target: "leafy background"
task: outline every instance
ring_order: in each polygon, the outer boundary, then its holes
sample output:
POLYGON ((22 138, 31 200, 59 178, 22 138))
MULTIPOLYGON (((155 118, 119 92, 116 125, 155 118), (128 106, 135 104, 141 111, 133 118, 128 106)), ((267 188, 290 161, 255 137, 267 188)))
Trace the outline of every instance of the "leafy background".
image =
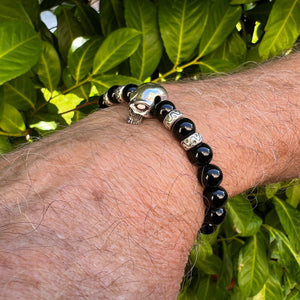
MULTIPOLYGON (((101 5, 79 0, 62 1, 58 0, 0 0, 0 153, 11 151, 21 143, 31 142, 49 133, 63 128, 96 110, 98 97, 114 84, 140 83, 146 81, 161 81, 188 78, 200 79, 208 74, 220 74, 233 71, 246 62, 253 61, 259 62, 277 55, 287 55, 299 40, 300 26, 300 0, 198 0, 101 0, 101 5), (40 19, 45 13, 55 19, 55 25, 52 29, 40 19)), ((300 299, 300 183, 298 179, 291 181, 255 188, 231 199, 228 203, 228 218, 216 233, 211 236, 199 236, 189 258, 179 299, 300 299)))

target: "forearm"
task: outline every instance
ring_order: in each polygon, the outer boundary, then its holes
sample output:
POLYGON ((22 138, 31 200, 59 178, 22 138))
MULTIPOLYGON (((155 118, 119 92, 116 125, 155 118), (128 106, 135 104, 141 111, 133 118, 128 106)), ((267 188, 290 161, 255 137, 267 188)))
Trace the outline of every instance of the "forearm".
MULTIPOLYGON (((8 295, 42 293, 44 298, 60 295, 65 298, 82 295, 95 298, 122 295, 128 298, 156 297, 173 297, 177 294, 187 256, 203 219, 203 203, 201 197, 201 189, 196 179, 196 170, 188 161, 184 152, 172 136, 155 120, 146 120, 140 127, 125 124, 127 107, 114 107, 94 114, 67 129, 8 156, 2 163, 0 184, 2 193, 0 246, 1 252, 0 273, 4 275, 1 280, 0 293, 8 295)), ((280 71, 281 81, 272 76, 280 67, 270 70, 267 64, 254 71, 204 81, 166 85, 170 98, 185 115, 195 121, 198 130, 214 151, 213 162, 220 166, 224 172, 224 186, 231 196, 256 184, 298 176, 299 172, 299 133, 296 129, 299 123, 299 94, 296 89, 300 74, 280 71), (258 76, 265 79, 258 82, 258 76)), ((295 70, 299 70, 299 58, 291 63, 295 70)))

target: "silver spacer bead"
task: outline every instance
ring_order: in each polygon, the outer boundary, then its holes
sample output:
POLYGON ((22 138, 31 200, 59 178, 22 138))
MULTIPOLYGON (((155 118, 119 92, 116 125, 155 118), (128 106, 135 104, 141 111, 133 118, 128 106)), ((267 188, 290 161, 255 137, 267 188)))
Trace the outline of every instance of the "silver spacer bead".
POLYGON ((198 133, 196 132, 194 133, 183 140, 181 142, 182 147, 187 151, 192 148, 199 144, 203 141, 203 137, 198 133))
POLYGON ((125 87, 126 86, 119 86, 116 90, 115 94, 116 98, 119 103, 124 103, 127 102, 123 99, 122 94, 125 87))
POLYGON ((103 95, 103 103, 108 106, 112 106, 113 105, 112 101, 111 103, 108 97, 107 92, 103 95))
POLYGON ((175 110, 170 111, 166 116, 163 121, 164 126, 168 129, 171 130, 173 124, 178 120, 183 118, 183 114, 178 110, 174 109, 175 110))

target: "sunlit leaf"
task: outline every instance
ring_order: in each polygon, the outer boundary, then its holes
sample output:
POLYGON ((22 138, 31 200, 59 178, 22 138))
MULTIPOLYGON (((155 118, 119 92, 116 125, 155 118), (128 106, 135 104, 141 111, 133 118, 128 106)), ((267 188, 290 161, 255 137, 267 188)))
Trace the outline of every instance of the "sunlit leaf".
POLYGON ((74 114, 74 112, 70 112, 67 111, 75 109, 78 104, 81 103, 82 100, 83 99, 72 93, 69 93, 65 95, 59 95, 52 99, 51 102, 53 104, 58 108, 58 113, 63 115, 62 116, 69 125, 74 114), (64 113, 67 112, 69 113, 64 113))
POLYGON ((12 105, 16 108, 20 110, 35 109, 36 98, 36 91, 31 80, 25 75, 16 78, 4 84, 4 92, 5 102, 12 105))
POLYGON ((55 12, 57 16, 57 32, 58 44, 60 52, 64 60, 67 61, 67 57, 69 49, 72 43, 72 42, 76 37, 81 36, 85 33, 84 32, 82 28, 71 10, 71 9, 65 6, 60 6, 55 12))
POLYGON ((68 59, 68 63, 70 68, 70 71, 76 83, 77 83, 86 76, 88 75, 92 68, 93 62, 95 55, 99 48, 102 42, 102 38, 93 38, 89 40, 86 40, 83 44, 76 48, 77 40, 82 38, 78 38, 73 41, 71 48, 71 51, 69 51, 68 59))
POLYGON ((60 80, 61 76, 61 67, 60 60, 58 54, 55 49, 51 44, 47 42, 43 42, 43 51, 41 55, 40 59, 36 67, 36 72, 40 80, 44 85, 46 88, 52 92, 55 90, 60 80))
POLYGON ((42 42, 35 31, 28 24, 16 21, 9 21, 1 24, 0 29, 0 50, 0 85, 7 81, 27 72, 38 60, 42 49, 42 42))
POLYGON ((278 216, 281 224, 288 236, 290 241, 294 248, 297 252, 300 251, 300 212, 284 201, 281 200, 277 197, 273 197, 273 202, 278 216))
POLYGON ((258 233, 249 238, 249 239, 243 248, 240 250, 238 264, 239 264, 238 279, 238 285, 242 292, 246 296, 253 296, 257 294, 263 287, 268 277, 269 273, 269 269, 268 262, 266 254, 267 250, 265 244, 264 238, 261 232, 258 233))
POLYGON ((194 51, 198 45, 206 23, 208 15, 208 9, 209 1, 187 0, 161 0, 159 3, 159 26, 166 51, 170 59, 176 66, 180 63, 190 58, 194 51))
POLYGON ((123 28, 117 30, 113 32, 104 40, 96 54, 94 59, 93 66, 93 74, 100 74, 111 69, 116 66, 129 57, 136 51, 139 45, 140 41, 140 32, 130 28, 123 28))
POLYGON ((135 29, 141 32, 142 34, 141 42, 136 52, 130 57, 130 66, 132 75, 140 80, 143 80, 152 75, 158 64, 161 58, 162 52, 162 43, 158 29, 157 22, 157 13, 155 5, 149 0, 140 1, 138 0, 125 0, 125 17, 127 26, 135 29))
POLYGON ((33 26, 31 20, 22 3, 20 0, 16 0, 12 1, 8 0, 1 0, 0 3, 0 23, 6 21, 20 21, 29 24, 32 28, 33 26))
POLYGON ((276 0, 273 6, 267 23, 265 29, 265 34, 259 46, 259 53, 261 57, 266 58, 276 55, 281 54, 285 50, 293 46, 298 37, 300 33, 300 0, 276 0))
POLYGON ((199 57, 202 57, 207 54, 211 52, 215 49, 220 46, 229 34, 234 30, 237 23, 241 15, 242 11, 240 6, 234 6, 229 4, 229 1, 225 0, 217 0, 211 5, 210 9, 207 22, 202 36, 200 40, 199 57))
POLYGON ((26 129, 24 121, 22 116, 18 110, 13 106, 9 104, 5 103, 4 102, 2 110, 1 108, 0 125, 0 127, 3 131, 14 134, 15 133, 20 133, 25 132, 26 129))
POLYGON ((100 20, 101 26, 104 36, 106 36, 115 30, 119 28, 124 27, 125 23, 124 16, 124 12, 123 1, 121 0, 101 0, 100 2, 99 0, 100 20))

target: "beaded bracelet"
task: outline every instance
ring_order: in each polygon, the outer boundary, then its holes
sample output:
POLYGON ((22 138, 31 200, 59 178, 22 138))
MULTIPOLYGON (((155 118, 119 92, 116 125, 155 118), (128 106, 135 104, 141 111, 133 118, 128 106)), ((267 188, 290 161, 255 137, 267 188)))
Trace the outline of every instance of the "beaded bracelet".
POLYGON ((209 145, 203 143, 203 138, 196 130, 195 125, 192 120, 184 117, 183 115, 168 98, 167 92, 162 86, 152 83, 146 83, 139 86, 133 84, 129 84, 125 86, 114 85, 105 93, 99 98, 99 107, 103 108, 120 103, 129 103, 129 112, 128 123, 137 125, 141 123, 144 118, 156 117, 167 129, 171 130, 174 137, 181 142, 182 147, 187 153, 188 158, 192 164, 198 166, 197 178, 204 189, 203 193, 203 197, 205 205, 205 219, 198 233, 208 234, 212 234, 224 220, 226 215, 226 211, 224 207, 227 201, 228 197, 226 190, 220 186, 223 178, 223 173, 219 167, 210 163, 212 159, 213 153, 209 145))

